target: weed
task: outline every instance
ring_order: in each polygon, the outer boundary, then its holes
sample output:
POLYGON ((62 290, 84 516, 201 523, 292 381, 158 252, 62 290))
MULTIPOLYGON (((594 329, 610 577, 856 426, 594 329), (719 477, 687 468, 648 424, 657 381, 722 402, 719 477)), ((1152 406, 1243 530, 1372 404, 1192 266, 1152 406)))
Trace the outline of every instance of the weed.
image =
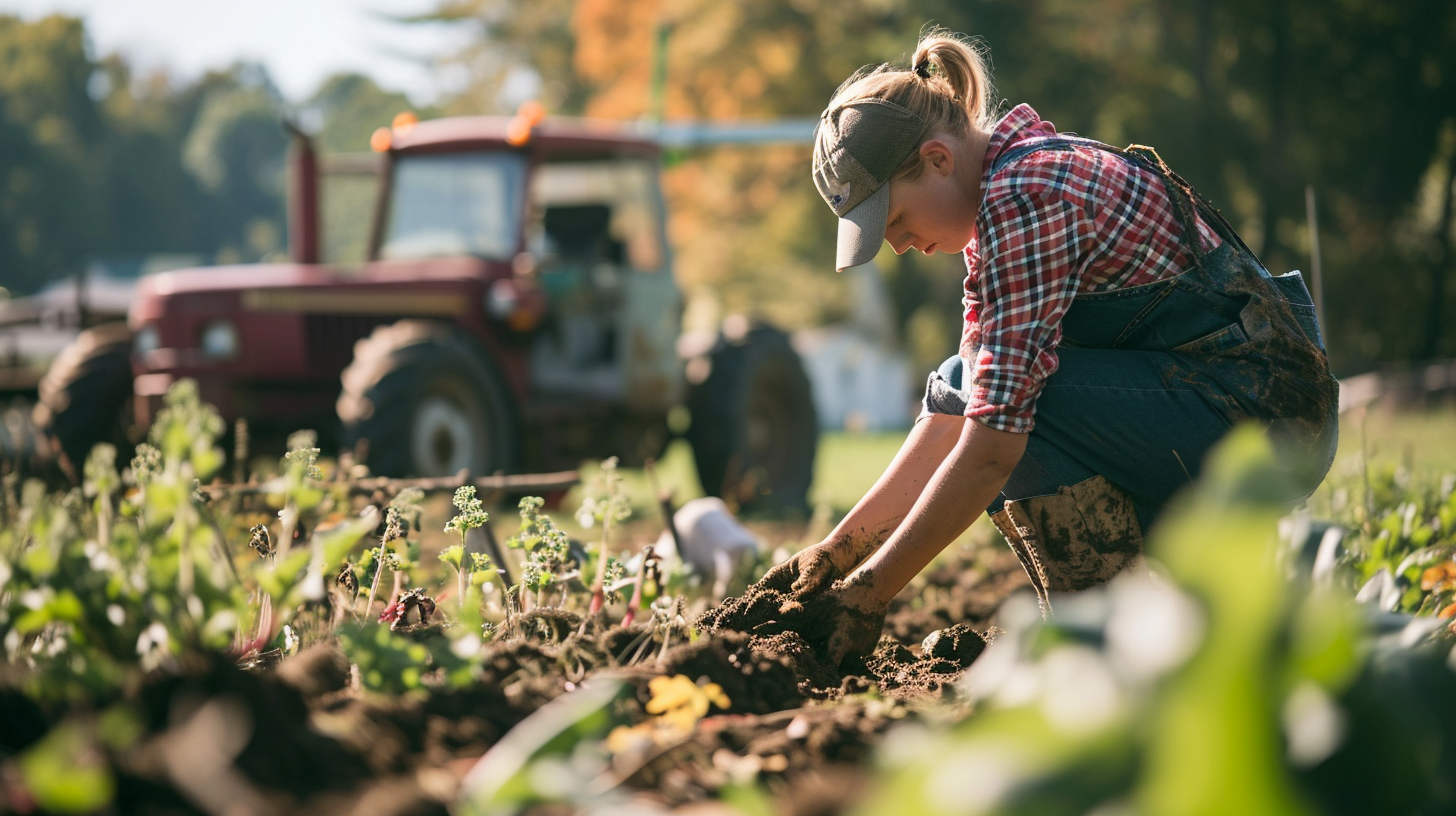
POLYGON ((466 557, 465 540, 470 530, 481 528, 489 521, 489 516, 476 496, 476 488, 472 486, 463 486, 457 489, 452 501, 459 512, 445 526, 445 532, 458 534, 461 538, 461 543, 447 548, 439 554, 440 560, 453 568, 456 572, 458 601, 462 617, 465 612, 469 589, 474 585, 474 576, 479 573, 486 578, 493 570, 488 557, 481 553, 471 553, 466 557))
POLYGON ((618 562, 614 567, 610 554, 610 541, 613 524, 625 521, 631 514, 631 504, 622 489, 622 480, 617 468, 618 460, 614 456, 602 462, 595 479, 595 490, 587 494, 577 514, 577 519, 583 528, 589 529, 597 524, 601 524, 602 534, 596 558, 596 577, 592 587, 592 596, 588 612, 589 618, 599 615, 606 600, 606 586, 620 579, 622 568, 618 562))
POLYGON ((572 556, 570 540, 543 511, 544 498, 527 496, 522 498, 518 505, 521 521, 518 533, 507 540, 507 547, 524 551, 525 555, 520 582, 514 589, 518 594, 520 611, 524 613, 533 605, 544 606, 544 592, 546 588, 578 577, 579 562, 572 556))

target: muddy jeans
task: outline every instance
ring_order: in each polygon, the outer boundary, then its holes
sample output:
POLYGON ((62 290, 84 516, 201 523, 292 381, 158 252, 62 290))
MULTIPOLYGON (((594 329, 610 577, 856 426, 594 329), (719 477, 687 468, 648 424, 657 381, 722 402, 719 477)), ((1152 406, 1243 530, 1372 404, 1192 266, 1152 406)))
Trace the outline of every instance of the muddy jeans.
MULTIPOLYGON (((1221 217, 1153 154, 1132 153, 1099 145, 1161 174, 1187 235, 1197 235, 1190 220, 1193 206, 1220 235, 1222 244, 1210 252, 1193 250, 1194 267, 1174 278, 1120 290, 1078 296, 1063 318, 1058 368, 1039 395, 1025 454, 989 513, 999 511, 1004 503, 1054 494, 1099 475, 1128 494, 1144 531, 1150 526, 1175 492, 1198 477, 1208 452, 1235 423, 1251 420, 1268 427, 1292 491, 1282 499, 1296 502, 1314 490, 1332 463, 1337 441, 1337 386, 1328 369, 1311 299, 1297 272, 1273 278, 1221 217)), ((963 415, 967 404, 966 362, 957 355, 929 376, 922 412, 963 415)), ((1059 149, 1071 144, 1097 144, 1073 139, 1050 139, 1030 149, 1059 149)), ((1012 150, 999 161, 1009 161, 1026 150, 1012 150)))

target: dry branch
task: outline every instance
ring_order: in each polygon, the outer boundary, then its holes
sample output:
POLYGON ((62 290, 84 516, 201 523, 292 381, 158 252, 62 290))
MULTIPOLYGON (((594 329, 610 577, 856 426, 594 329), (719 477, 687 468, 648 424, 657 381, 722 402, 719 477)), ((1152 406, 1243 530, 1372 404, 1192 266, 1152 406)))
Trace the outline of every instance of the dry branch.
MULTIPOLYGON (((350 495, 393 495, 407 488, 417 488, 427 493, 452 492, 461 486, 473 485, 482 492, 547 492, 569 489, 579 483, 579 473, 573 470, 552 473, 499 475, 471 478, 463 472, 454 476, 406 479, 371 477, 342 481, 348 484, 350 495)), ((262 483, 214 484, 200 487, 199 491, 206 500, 211 501, 227 496, 265 495, 282 492, 282 486, 271 481, 262 483)))

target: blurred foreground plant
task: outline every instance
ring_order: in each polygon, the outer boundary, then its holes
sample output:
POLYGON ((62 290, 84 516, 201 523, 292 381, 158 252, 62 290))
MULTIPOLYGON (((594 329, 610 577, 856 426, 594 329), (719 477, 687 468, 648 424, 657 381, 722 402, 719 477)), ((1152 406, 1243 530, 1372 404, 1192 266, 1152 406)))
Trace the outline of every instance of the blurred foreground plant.
POLYGON ((1449 642, 1432 641, 1429 621, 1415 619, 1399 633, 1381 640, 1348 595, 1287 578, 1275 535, 1284 508, 1264 498, 1279 494, 1264 435, 1247 427, 1234 433, 1213 457, 1197 490, 1186 496, 1148 544, 1157 578, 1125 575, 1106 588, 1054 600, 1055 617, 1044 623, 1029 600, 1002 610, 1007 632, 971 667, 962 683, 979 712, 946 732, 918 723, 891 732, 881 753, 883 782, 859 812, 980 813, 1076 816, 1095 811, 1167 816, 1234 813, 1435 814, 1456 809, 1456 681, 1449 642))

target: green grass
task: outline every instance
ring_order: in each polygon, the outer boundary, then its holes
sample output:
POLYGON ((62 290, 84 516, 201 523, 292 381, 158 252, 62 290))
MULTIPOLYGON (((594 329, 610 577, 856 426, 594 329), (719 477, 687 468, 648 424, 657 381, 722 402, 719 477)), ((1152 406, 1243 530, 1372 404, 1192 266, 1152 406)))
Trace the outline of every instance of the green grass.
MULTIPOLYGON (((1310 502, 1316 517, 1331 517, 1331 495, 1335 489, 1359 483, 1364 468, 1400 467, 1425 480, 1439 481, 1443 475, 1456 472, 1456 407, 1441 410, 1353 412, 1342 418, 1340 447, 1329 477, 1310 502)), ((834 523, 843 517, 873 484, 896 454, 906 432, 853 433, 833 431, 821 435, 810 502, 818 511, 821 523, 834 523)), ((670 490, 676 506, 703 495, 688 444, 681 439, 671 443, 656 466, 657 487, 670 490)), ((625 540, 655 534, 652 529, 660 529, 661 519, 644 469, 622 469, 623 485, 634 507, 632 531, 624 533, 625 540)), ((592 538, 577 526, 572 516, 597 471, 595 463, 587 462, 581 468, 582 484, 568 492, 552 517, 573 536, 592 538)), ((497 508, 496 517, 513 530, 514 508, 497 508)), ((796 519, 794 526, 802 526, 805 521, 796 519)))
POLYGON ((1315 517, 1339 516, 1339 508, 1349 500, 1336 497, 1337 493, 1359 493, 1365 490, 1372 476, 1391 471, 1398 473, 1400 482, 1411 488, 1429 488, 1456 471, 1456 406, 1436 409, 1352 411, 1341 418, 1339 446, 1335 460, 1325 481, 1311 498, 1310 505, 1315 517))
MULTIPOLYGON (((827 506, 833 518, 842 517, 874 483, 894 456, 904 438, 904 432, 864 434, 829 432, 821 435, 809 503, 814 507, 827 506)), ((677 505, 703 495, 689 445, 684 440, 674 440, 654 467, 658 489, 669 489, 677 505)), ((645 470, 622 468, 623 486, 632 502, 635 515, 656 514, 653 496, 645 470)), ((576 508, 597 472, 596 463, 588 462, 581 467, 582 484, 568 492, 563 501, 563 507, 576 508)))
POLYGON ((907 431, 851 434, 843 432, 828 433, 821 436, 814 481, 811 491, 811 505, 828 505, 836 518, 845 515, 873 484, 893 458, 906 436, 907 431))
POLYGON ((1380 410, 1351 412, 1342 418, 1340 444, 1334 469, 1347 467, 1363 458, 1373 464, 1388 463, 1406 467, 1413 471, 1427 473, 1443 473, 1456 472, 1456 405, 1446 408, 1402 411, 1380 410))

